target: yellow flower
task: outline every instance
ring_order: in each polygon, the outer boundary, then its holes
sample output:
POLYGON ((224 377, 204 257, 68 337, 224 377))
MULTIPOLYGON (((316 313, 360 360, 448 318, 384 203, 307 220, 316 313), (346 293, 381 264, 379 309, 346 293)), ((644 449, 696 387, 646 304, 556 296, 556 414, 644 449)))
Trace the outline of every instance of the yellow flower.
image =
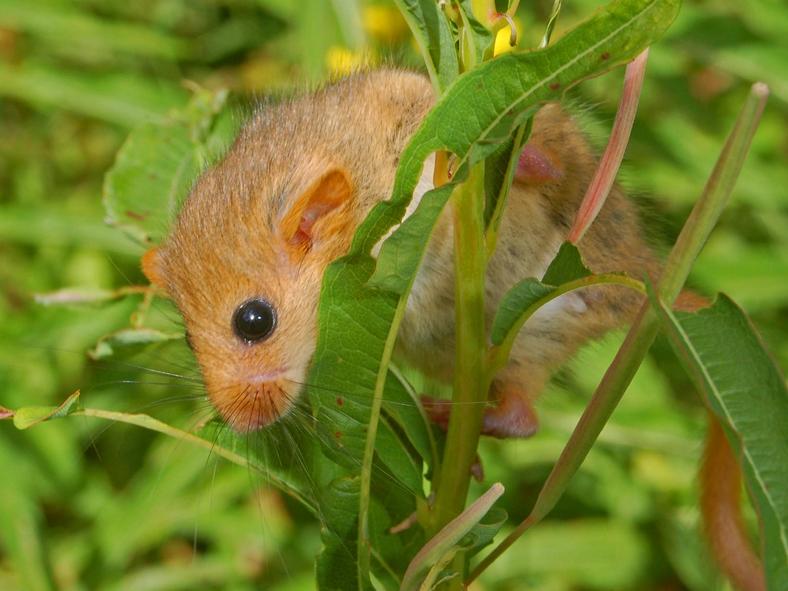
POLYGON ((327 67, 330 73, 335 76, 343 76, 358 70, 361 66, 374 64, 376 62, 375 55, 368 49, 364 51, 354 51, 342 46, 333 46, 328 49, 325 57, 327 67))
MULTIPOLYGON (((494 55, 499 55, 511 51, 516 48, 510 45, 511 29, 508 24, 497 32, 495 40, 494 55)), ((517 40, 519 41, 522 29, 522 23, 520 19, 516 17, 513 18, 517 32, 517 40)))
POLYGON ((408 31, 408 26, 398 9, 392 6, 380 5, 373 4, 364 6, 362 16, 364 29, 370 36, 384 43, 393 43, 398 41, 404 37, 408 31))

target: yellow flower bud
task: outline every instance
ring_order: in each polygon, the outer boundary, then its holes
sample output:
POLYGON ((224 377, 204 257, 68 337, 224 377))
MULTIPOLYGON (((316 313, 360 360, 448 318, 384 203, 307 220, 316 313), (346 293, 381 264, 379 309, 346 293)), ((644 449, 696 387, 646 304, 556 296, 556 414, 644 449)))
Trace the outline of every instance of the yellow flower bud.
MULTIPOLYGON (((516 46, 510 46, 511 28, 508 24, 497 32, 495 40, 494 53, 496 56, 513 50, 516 46)), ((522 23, 520 19, 516 17, 513 18, 517 32, 517 37, 518 43, 520 38, 520 33, 522 29, 522 23)))

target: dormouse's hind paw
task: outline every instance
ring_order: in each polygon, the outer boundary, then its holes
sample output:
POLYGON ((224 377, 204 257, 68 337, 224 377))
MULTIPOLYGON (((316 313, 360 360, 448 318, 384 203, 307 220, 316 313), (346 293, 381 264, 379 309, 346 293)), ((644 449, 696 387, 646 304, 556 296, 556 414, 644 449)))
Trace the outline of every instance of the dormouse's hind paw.
POLYGON ((429 420, 445 431, 448 430, 448 424, 450 416, 452 402, 447 400, 436 398, 426 395, 421 395, 420 400, 429 420))
MULTIPOLYGON (((488 406, 485 410, 481 434, 503 439, 510 438, 523 438, 532 436, 538 429, 538 419, 535 412, 529 402, 517 394, 509 390, 505 390, 495 406, 488 406)), ((429 419, 443 430, 447 430, 453 402, 447 400, 434 398, 423 395, 421 401, 429 419)))
POLYGON ((525 438, 534 435, 538 429, 538 418, 531 404, 525 398, 510 390, 504 390, 496 406, 488 407, 484 415, 482 433, 494 437, 503 439, 510 438, 525 438))

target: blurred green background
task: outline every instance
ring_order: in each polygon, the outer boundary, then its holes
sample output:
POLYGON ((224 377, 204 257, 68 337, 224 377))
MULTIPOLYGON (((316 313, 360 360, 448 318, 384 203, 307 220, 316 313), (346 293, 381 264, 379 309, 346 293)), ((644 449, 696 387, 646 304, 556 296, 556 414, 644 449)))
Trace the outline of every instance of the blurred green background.
MULTIPOLYGON (((126 325, 139 300, 132 298, 100 307, 41 307, 32 296, 69 286, 112 288, 143 282, 137 261, 144 248, 103 223, 102 179, 128 132, 139 123, 162 120, 171 109, 184 106, 195 88, 231 89, 238 119, 259 97, 305 87, 363 64, 394 63, 418 67, 420 60, 391 1, 375 0, 0 0, 0 406, 55 404, 80 387, 84 405, 150 414, 188 429, 208 413, 198 385, 180 376, 195 376, 193 361, 181 341, 146 350, 129 349, 105 360, 91 361, 85 354, 101 336, 126 325)), ((0 590, 81 590, 270 589, 278 591, 312 589, 312 558, 319 547, 319 528, 309 515, 254 475, 182 443, 133 427, 72 418, 19 433, 7 422, 0 422, 0 590)), ((773 93, 731 205, 693 273, 692 285, 708 293, 725 290, 750 313, 782 368, 788 366, 788 11, 780 0, 686 2, 668 37, 653 48, 639 116, 622 175, 622 183, 642 204, 649 231, 660 246, 669 245, 702 187, 751 81, 768 81, 773 93)), ((703 412, 665 343, 658 343, 600 442, 551 518, 523 539, 482 579, 478 589, 595 589, 724 590, 703 548, 698 531, 695 472, 704 428, 703 412)), ((556 380, 541 404, 544 429, 533 441, 484 443, 482 454, 488 478, 507 483, 506 507, 513 519, 522 519, 618 342, 616 335, 587 348, 556 380)), ((570 98, 594 141, 603 142, 612 120, 623 74, 619 71, 581 85, 570 98)), ((522 47, 534 46, 541 37, 551 1, 523 2, 518 17, 522 47)), ((592 12, 596 1, 567 2, 555 36, 592 12)), ((162 302, 155 311, 172 314, 162 302)))

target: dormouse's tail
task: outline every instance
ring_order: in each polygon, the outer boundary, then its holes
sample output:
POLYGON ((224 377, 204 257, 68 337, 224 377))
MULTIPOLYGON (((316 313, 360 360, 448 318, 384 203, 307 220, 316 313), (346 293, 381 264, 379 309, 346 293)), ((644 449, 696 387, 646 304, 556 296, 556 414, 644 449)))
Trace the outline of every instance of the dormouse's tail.
MULTIPOLYGON (((741 493, 742 475, 739 465, 723 429, 716 417, 709 411, 709 424, 703 460, 700 469, 700 503, 705 533, 719 567, 739 591, 765 591, 766 587, 762 565, 751 545, 741 511, 741 493)), ((690 290, 683 290, 674 304, 675 309, 687 312, 694 312, 711 304, 708 299, 690 290)))
POLYGON ((711 545, 713 553, 721 569, 739 591, 765 591, 766 587, 762 567, 759 559, 752 549, 743 521, 740 502, 741 480, 741 471, 721 425, 713 415, 709 412, 709 427, 703 461, 700 469, 701 507, 705 531, 711 545))

